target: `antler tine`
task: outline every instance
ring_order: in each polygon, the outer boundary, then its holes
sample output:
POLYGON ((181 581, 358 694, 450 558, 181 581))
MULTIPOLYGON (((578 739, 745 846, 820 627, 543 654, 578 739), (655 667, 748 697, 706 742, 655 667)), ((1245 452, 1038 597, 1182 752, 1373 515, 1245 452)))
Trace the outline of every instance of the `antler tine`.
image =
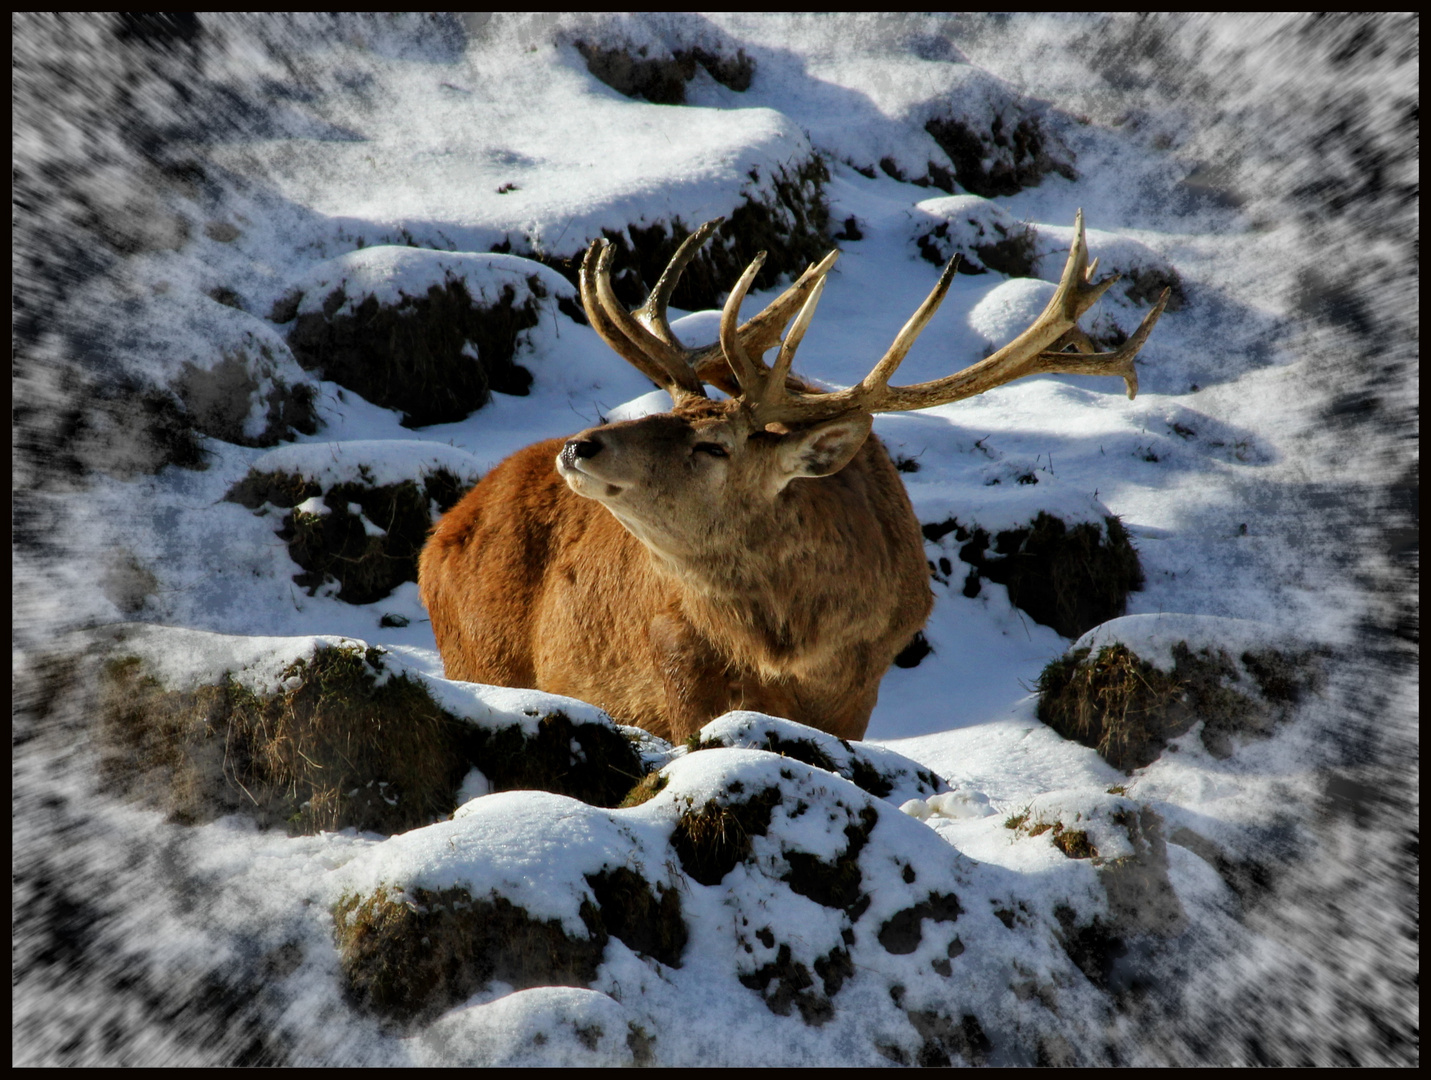
POLYGON ((1093 352, 1091 342, 1078 325, 1078 320, 1118 278, 1116 274, 1095 283, 1096 260, 1090 264, 1081 209, 1075 219, 1074 236, 1059 284, 1046 308, 1022 334, 987 358, 944 378, 904 387, 889 387, 888 381, 946 293, 956 266, 952 259, 938 285, 903 328, 888 351, 859 384, 830 394, 794 392, 777 395, 773 387, 765 397, 764 418, 797 423, 811 423, 854 411, 883 412, 922 409, 967 398, 1033 373, 1058 373, 1117 375, 1123 377, 1130 397, 1137 393, 1137 381, 1134 358, 1160 317, 1171 291, 1167 289, 1129 341, 1109 354, 1093 352), (1054 351, 1070 344, 1079 352, 1054 351))
POLYGON ((825 285, 825 277, 818 278, 781 344, 777 359, 766 382, 765 390, 761 397, 759 408, 766 409, 785 393, 785 382, 790 370, 796 352, 812 319, 825 285))
MULTIPOLYGON (((839 256, 839 249, 832 249, 822 260, 809 266, 789 288, 761 311, 739 327, 738 335, 746 355, 754 358, 760 368, 764 368, 762 357, 773 346, 780 343, 786 325, 802 306, 808 302, 810 293, 823 281, 839 256)), ((735 370, 719 342, 702 350, 693 362, 698 374, 707 381, 731 393, 743 393, 741 386, 731 378, 735 370)))
POLYGON ((766 253, 762 251, 755 258, 731 291, 723 308, 720 326, 720 344, 732 371, 735 375, 742 394, 756 400, 762 395, 765 382, 763 361, 753 360, 747 351, 737 324, 739 309, 751 284, 766 258, 766 253))
MULTIPOLYGON (((1116 350, 1101 353, 1092 351, 1090 344, 1085 351, 1077 340, 1072 341, 1081 351, 1077 354, 1045 350, 1037 356, 1031 372, 1120 376, 1124 379, 1128 398, 1134 400, 1139 388, 1134 359, 1151 333, 1171 296, 1171 288, 1165 288, 1154 306, 1131 337, 1116 350)), ((1079 331, 1084 343, 1089 339, 1079 331)))
MULTIPOLYGON (((616 297, 610 281, 610 271, 615 249, 608 242, 601 240, 593 243, 592 251, 601 245, 594 270, 590 277, 601 314, 627 340, 624 348, 607 339, 613 349, 677 398, 683 395, 705 397, 705 391, 683 350, 668 344, 659 338, 627 311, 616 297), (660 371, 659 376, 653 372, 652 367, 660 371)), ((592 316, 592 307, 583 288, 583 299, 588 315, 592 316)))
POLYGON ((741 326, 741 337, 748 350, 757 356, 761 356, 780 341, 786 325, 801 307, 807 302, 809 294, 826 276, 840 255, 839 249, 832 249, 823 259, 807 268, 791 286, 758 314, 741 326))
POLYGON ((603 239, 592 242, 584 257, 579 272, 579 291, 588 320, 593 328, 611 349, 658 385, 669 388, 671 380, 668 372, 649 357, 625 335, 600 302, 596 276, 598 259, 604 255, 607 242, 603 239))
POLYGON ((684 349, 670 328, 667 316, 667 306, 682 274, 697 252, 724 222, 724 216, 703 223, 684 240, 670 260, 644 303, 632 313, 633 317, 671 348, 684 349))
POLYGON ((933 290, 903 327, 886 353, 859 386, 866 393, 883 391, 888 386, 888 382, 944 299, 961 261, 961 256, 956 253, 950 260, 933 290))

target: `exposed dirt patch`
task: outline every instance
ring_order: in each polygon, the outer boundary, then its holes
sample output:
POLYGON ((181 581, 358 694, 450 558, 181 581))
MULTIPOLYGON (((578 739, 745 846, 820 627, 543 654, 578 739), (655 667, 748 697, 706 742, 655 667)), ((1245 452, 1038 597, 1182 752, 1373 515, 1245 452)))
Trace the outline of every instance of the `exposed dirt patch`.
POLYGON ((722 804, 712 798, 700 809, 688 808, 679 818, 672 835, 672 842, 685 872, 702 885, 716 885, 738 864, 750 856, 752 836, 766 834, 774 806, 780 802, 781 794, 777 788, 767 787, 747 800, 722 804))
POLYGON ((882 946, 891 954, 903 955, 915 952, 922 939, 922 921, 927 918, 935 921, 954 922, 963 910, 956 896, 952 894, 931 893, 926 900, 898 912, 882 924, 877 936, 882 946))
POLYGON ((1025 116, 1010 124, 1003 116, 996 116, 987 132, 974 130, 961 119, 952 117, 930 119, 924 128, 948 156, 954 167, 954 179, 969 192, 986 197, 1008 196, 1041 183, 1043 177, 1053 172, 1070 180, 1078 179, 1070 156, 1048 138, 1039 119, 1034 116, 1025 116))
POLYGON ((472 727, 464 734, 462 749, 465 758, 482 771, 495 791, 538 789, 567 795, 592 805, 611 807, 621 805, 635 783, 642 778, 641 757, 631 742, 614 728, 594 723, 575 723, 562 712, 554 712, 540 718, 535 735, 527 735, 516 725, 495 729, 472 727))
MULTIPOLYGON (((731 746, 750 747, 785 756, 847 779, 875 798, 886 799, 895 789, 899 778, 889 775, 863 755, 857 745, 839 739, 837 743, 847 754, 842 763, 837 763, 828 751, 812 739, 796 737, 783 737, 776 732, 766 731, 757 739, 702 738, 698 733, 692 751, 731 746)), ((930 771, 916 769, 913 778, 931 794, 938 792, 944 785, 942 781, 930 771)))
POLYGON ((268 387, 258 403, 265 411, 265 427, 256 435, 245 434, 245 426, 262 388, 253 371, 253 363, 243 352, 225 356, 208 370, 186 362, 175 388, 196 430, 211 437, 245 446, 266 447, 294 438, 296 433, 315 434, 319 425, 314 406, 315 398, 313 387, 307 384, 289 385, 283 379, 269 378, 268 387))
POLYGON ((606 48, 577 40, 574 45, 584 58, 590 73, 600 81, 628 97, 644 99, 654 104, 675 105, 685 104, 685 85, 695 76, 698 65, 706 70, 714 80, 737 92, 743 92, 749 88, 755 72, 755 62, 741 48, 732 56, 725 56, 703 48, 675 50, 668 58, 649 58, 646 46, 639 47, 635 52, 622 48, 606 48))
POLYGON ((838 946, 814 961, 814 974, 804 963, 793 960, 790 945, 781 943, 775 958, 755 971, 738 976, 742 985, 757 992, 775 1015, 787 1016, 795 1008, 808 1026, 819 1027, 833 1018, 834 1012, 831 1000, 854 970, 848 951, 838 946), (820 979, 822 994, 815 984, 816 976, 820 979))
POLYGON ((625 809, 641 805, 648 801, 667 786, 669 782, 669 778, 659 772, 652 772, 645 776, 633 786, 619 804, 618 808, 625 809))
POLYGON ((1291 708, 1318 685, 1319 673, 1315 654, 1261 650, 1243 654, 1241 667, 1222 649, 1203 649, 1194 654, 1184 641, 1173 647, 1174 672, 1162 672, 1121 644, 1106 645, 1091 657, 1089 649, 1080 649, 1049 664, 1040 675, 1038 716, 1061 734, 1096 749, 1109 763, 1128 772, 1156 760, 1170 739, 1186 734, 1198 720, 1204 721, 1201 739, 1210 753, 1223 758, 1233 753, 1236 738, 1264 737, 1289 715, 1291 708), (1253 677, 1244 681, 1243 669, 1253 677))
POLYGON ((352 314, 339 314, 349 298, 340 286, 324 299, 323 311, 297 315, 289 334, 288 342, 301 366, 353 391, 375 405, 403 412, 402 425, 416 427, 461 420, 488 402, 491 391, 524 396, 530 389, 532 373, 514 361, 518 335, 537 324, 539 301, 546 294, 539 277, 528 278, 529 297, 518 305, 514 286, 506 285, 496 303, 482 306, 473 299, 464 281, 449 277, 444 286, 432 285, 424 296, 405 296, 397 305, 383 305, 371 294, 358 302, 352 314))
POLYGON ((589 934, 586 938, 567 935, 559 920, 540 921, 498 894, 479 900, 463 889, 432 890, 416 888, 400 893, 382 887, 366 899, 350 894, 333 907, 333 915, 346 992, 357 1007, 404 1026, 429 1020, 497 980, 519 989, 537 986, 588 986, 594 981, 608 938, 595 904, 583 903, 580 914, 589 934))
MULTIPOLYGON (((830 174, 816 155, 802 163, 777 167, 771 176, 774 197, 757 190, 736 207, 685 270, 671 298, 671 306, 687 310, 719 308, 730 289, 759 251, 768 255, 751 288, 756 291, 774 287, 783 276, 795 277, 827 254, 831 246, 829 209, 824 189, 830 174)), ((668 223, 658 222, 646 227, 631 225, 624 231, 602 231, 614 248, 612 280, 617 297, 630 308, 641 304, 682 241, 695 230, 678 217, 668 223)), ((563 257, 525 251, 519 253, 555 269, 576 286, 584 249, 563 257)), ((510 240, 493 247, 495 252, 508 253, 514 249, 510 240)), ((752 170, 752 181, 758 181, 759 173, 752 170)))
POLYGON ((282 826, 295 835, 350 827, 389 834, 428 824, 453 812, 457 790, 469 766, 459 749, 465 725, 438 708, 421 685, 401 674, 379 684, 380 651, 323 646, 309 659, 297 659, 282 673, 291 688, 263 698, 228 677, 218 684, 184 692, 167 689, 133 657, 110 660, 103 666, 97 724, 103 786, 160 808, 181 823, 203 823, 234 812, 252 816, 264 827, 282 826))
POLYGON ((682 954, 688 938, 688 932, 682 917, 679 891, 658 882, 654 890, 646 879, 625 867, 618 867, 585 877, 598 903, 603 926, 608 933, 635 951, 672 967, 680 967, 682 954))
POLYGON ((858 866, 858 858, 878 820, 878 812, 869 805, 860 811, 858 823, 851 822, 843 829, 848 842, 844 851, 829 862, 806 852, 788 851, 782 853, 790 869, 782 878, 796 894, 805 896, 824 906, 847 911, 853 923, 869 905, 869 897, 861 891, 862 876, 858 866))
POLYGON ((495 729, 475 726, 437 707, 420 681, 385 670, 380 649, 321 646, 310 659, 298 659, 283 670, 284 691, 263 697, 227 676, 217 684, 180 692, 164 686, 134 657, 118 657, 103 664, 97 723, 104 787, 163 809, 179 823, 203 823, 234 812, 250 815, 264 828, 282 826, 294 835, 349 828, 392 835, 444 818, 455 809, 458 790, 470 768, 480 769, 495 791, 544 789, 602 806, 615 806, 641 773, 640 755, 621 733, 603 724, 576 724, 560 712, 541 719, 536 735, 526 736, 519 725, 495 729))
POLYGON ((1088 923, 1080 925, 1076 911, 1066 906, 1058 906, 1053 912, 1061 927, 1060 943, 1071 960, 1095 986, 1106 991, 1108 987, 1115 963, 1127 953, 1127 945, 1113 927, 1097 916, 1088 923))
MULTIPOLYGON (((983 242, 970 243, 958 267, 958 272, 973 275, 981 274, 991 270, 1012 277, 1035 277, 1036 252, 1035 247, 1036 236, 1032 228, 1021 223, 1007 224, 995 221, 989 227, 990 236, 983 242)), ((949 242, 950 228, 949 222, 942 222, 914 237, 922 259, 942 268, 957 249, 949 242)))
POLYGON ((417 561, 436 514, 447 511, 476 481, 476 477, 462 477, 438 468, 421 479, 386 485, 350 482, 332 485, 325 493, 318 483, 295 474, 251 472, 229 490, 225 498, 258 511, 266 505, 288 510, 276 534, 286 542, 291 559, 304 570, 292 578, 312 595, 327 582, 338 583, 338 599, 354 604, 368 604, 388 596, 400 583, 417 581, 417 561), (302 505, 321 495, 322 508, 302 505))
MULTIPOLYGON (((926 540, 936 543, 952 532, 960 543, 959 558, 972 568, 963 585, 964 596, 978 596, 984 578, 1006 586, 1010 601, 1040 624, 1047 625, 1066 637, 1075 638, 1095 626, 1123 614, 1128 594, 1141 588, 1144 579, 1137 553, 1125 528, 1115 516, 1105 517, 1105 530, 1085 521, 1070 527, 1058 518, 1041 511, 1030 525, 997 533, 992 539, 984 528, 964 526, 956 519, 921 526, 926 540)), ((949 580, 953 565, 934 567, 936 579, 949 580)))
POLYGON ((934 1011, 911 1010, 906 1014, 923 1041, 914 1063, 920 1067, 949 1067, 959 1057, 974 1067, 986 1064, 992 1045, 977 1018, 971 1014, 965 1014, 957 1023, 949 1017, 934 1011))

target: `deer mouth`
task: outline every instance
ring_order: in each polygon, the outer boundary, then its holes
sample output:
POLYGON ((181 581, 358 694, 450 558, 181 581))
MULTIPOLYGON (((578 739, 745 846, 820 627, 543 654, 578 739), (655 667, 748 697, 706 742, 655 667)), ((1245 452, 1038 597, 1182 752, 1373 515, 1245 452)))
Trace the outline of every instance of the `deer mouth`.
POLYGON ((625 490, 623 486, 611 483, 598 475, 585 460, 565 449, 556 460, 557 471, 576 494, 593 499, 609 499, 620 495, 625 490))

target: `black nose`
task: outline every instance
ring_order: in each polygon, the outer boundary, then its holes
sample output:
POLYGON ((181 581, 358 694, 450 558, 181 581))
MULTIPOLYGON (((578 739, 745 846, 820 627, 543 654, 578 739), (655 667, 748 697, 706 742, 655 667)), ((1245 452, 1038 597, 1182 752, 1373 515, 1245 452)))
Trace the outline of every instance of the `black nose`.
POLYGON ((577 458, 585 459, 593 457, 601 451, 602 445, 598 440, 589 439, 574 439, 565 443, 562 453, 562 458, 569 464, 577 458))

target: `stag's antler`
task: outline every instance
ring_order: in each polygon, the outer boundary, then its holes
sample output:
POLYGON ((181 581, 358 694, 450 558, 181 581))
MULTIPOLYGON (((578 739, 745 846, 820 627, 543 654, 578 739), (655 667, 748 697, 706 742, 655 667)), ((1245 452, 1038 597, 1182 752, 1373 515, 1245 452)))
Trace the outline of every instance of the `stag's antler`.
MULTIPOLYGON (((1162 313, 1171 292, 1167 288, 1130 340, 1114 351, 1097 353, 1077 321, 1120 276, 1114 275, 1094 283, 1097 260, 1089 264, 1081 209, 1076 217, 1074 241, 1057 290, 1042 314, 1022 334, 987 358, 947 377, 909 386, 891 387, 888 382, 946 294, 960 258, 956 255, 946 267, 933 291, 902 329, 886 353, 859 384, 833 393, 812 393, 794 389, 787 380, 790 364, 822 290, 824 272, 813 282, 773 368, 767 368, 745 330, 765 314, 736 329, 739 307, 764 258, 757 257, 731 292, 722 314, 721 346, 739 382, 743 398, 759 423, 807 424, 854 412, 884 412, 922 409, 967 398, 1029 375, 1048 372, 1123 376, 1129 398, 1135 397, 1138 386, 1134 359, 1162 313)), ((833 262, 828 258, 807 272, 804 278, 833 262)))
MULTIPOLYGON (((726 373, 727 358, 721 342, 694 349, 682 346, 669 325, 666 309, 683 270, 725 219, 719 217, 702 225, 682 242, 641 307, 629 313, 616 297, 610 280, 614 249, 606 239, 595 240, 586 252, 579 274, 580 292, 587 317, 598 334, 617 353, 667 391, 675 401, 691 397, 705 397, 704 378, 726 389, 737 390, 726 373)), ((833 251, 819 263, 809 267, 789 289, 735 332, 744 349, 759 356, 779 342, 786 323, 812 292, 818 292, 839 251, 833 251)), ((744 280, 747 287, 755 272, 750 270, 744 280)), ((753 267, 757 271, 763 254, 753 267)))

